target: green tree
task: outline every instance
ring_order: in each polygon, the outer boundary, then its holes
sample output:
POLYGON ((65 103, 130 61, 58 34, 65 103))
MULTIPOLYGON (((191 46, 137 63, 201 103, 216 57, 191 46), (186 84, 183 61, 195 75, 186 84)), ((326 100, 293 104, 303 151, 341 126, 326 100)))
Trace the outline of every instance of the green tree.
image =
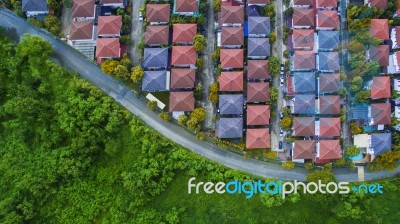
POLYGON ((294 169, 295 167, 295 163, 292 161, 286 161, 281 164, 282 168, 287 169, 294 169))
POLYGON ((400 151, 388 151, 376 157, 372 163, 370 164, 369 164, 368 168, 375 171, 380 170, 393 170, 397 168, 398 166, 398 160, 400 160, 400 151))
POLYGON ((314 167, 312 162, 309 162, 305 163, 305 167, 304 165, 305 169, 310 170, 312 170, 314 167))
POLYGON ((292 126, 292 119, 289 117, 284 117, 280 122, 280 124, 282 127, 283 128, 286 130, 290 130, 292 126))
POLYGON ((271 18, 271 19, 275 18, 276 14, 275 7, 273 3, 268 3, 270 4, 267 4, 264 10, 264 15, 271 18))
POLYGON ((45 28, 52 34, 56 36, 59 36, 61 31, 61 23, 57 16, 53 15, 49 15, 45 17, 44 22, 45 28))
POLYGON ((271 32, 270 35, 269 40, 272 45, 276 40, 276 36, 275 32, 271 32))
POLYGON ((213 52, 211 56, 213 61, 215 62, 213 63, 217 63, 219 61, 220 55, 220 49, 221 48, 217 47, 214 52, 213 52))
POLYGON ((321 183, 328 184, 326 183, 332 182, 336 182, 336 180, 333 173, 329 170, 323 169, 325 170, 317 170, 313 172, 308 174, 306 177, 306 181, 309 182, 313 182, 318 183, 319 180, 321 180, 321 183))
POLYGON ((121 65, 117 65, 117 66, 113 71, 113 75, 120 79, 125 80, 125 81, 129 80, 130 76, 130 72, 129 71, 125 66, 121 65))
POLYGON ((212 84, 211 84, 209 88, 209 94, 208 99, 214 104, 216 104, 217 103, 219 99, 218 90, 219 90, 218 83, 216 82, 212 84))
POLYGON ((131 74, 131 78, 134 83, 138 83, 142 81, 144 74, 144 72, 141 66, 139 65, 132 68, 131 74))
POLYGON ((185 125, 188 119, 188 117, 184 114, 183 114, 179 116, 178 119, 178 123, 181 125, 185 125))
POLYGON ((354 145, 351 145, 347 147, 344 151, 344 155, 347 156, 351 157, 356 156, 359 154, 361 149, 358 147, 354 145))
POLYGON ((203 51, 203 49, 206 44, 206 40, 204 36, 200 34, 196 34, 193 39, 193 44, 195 48, 195 51, 198 53, 202 53, 203 51))
POLYGON ((362 88, 363 80, 362 78, 358 76, 359 77, 354 77, 351 82, 350 89, 352 92, 356 92, 360 90, 362 88))
POLYGON ((270 100, 274 102, 278 99, 279 95, 278 89, 274 86, 270 87, 269 93, 270 95, 270 100))
POLYGON ((171 121, 171 117, 169 113, 165 112, 163 112, 159 114, 159 117, 164 120, 167 121, 171 121))
POLYGON ((268 64, 269 62, 269 71, 272 76, 275 76, 279 74, 280 70, 280 64, 281 62, 279 58, 275 56, 271 56, 269 59, 268 64))
POLYGON ((345 87, 341 87, 339 91, 339 95, 343 98, 345 99, 347 96, 347 89, 345 87))
POLYGON ((101 70, 105 73, 110 74, 108 75, 112 75, 114 71, 117 67, 119 64, 119 62, 115 60, 108 60, 104 61, 101 65, 101 70))
POLYGON ((214 12, 217 13, 221 10, 221 0, 214 0, 213 4, 214 12))
POLYGON ((205 120, 206 116, 206 110, 203 108, 195 108, 191 114, 190 115, 190 119, 195 119, 200 122, 205 120))
POLYGON ((46 61, 48 60, 53 52, 53 50, 51 46, 48 42, 42 40, 40 37, 36 36, 31 36, 28 34, 24 34, 20 42, 16 48, 16 52, 19 57, 25 60, 27 60, 30 67, 39 69, 45 66, 46 61))
POLYGON ((360 134, 364 131, 363 130, 357 123, 353 122, 351 122, 350 125, 351 129, 351 133, 355 135, 360 134))
POLYGON ((356 40, 351 40, 348 45, 348 48, 349 52, 354 53, 364 52, 365 50, 365 49, 364 45, 359 42, 356 40))
POLYGON ((370 90, 362 90, 364 91, 360 91, 356 93, 356 98, 357 102, 364 103, 368 103, 370 99, 371 95, 370 94, 370 90))
POLYGON ((195 131, 200 131, 201 129, 201 125, 199 121, 194 117, 192 118, 190 118, 186 123, 187 127, 192 130, 195 131))
POLYGON ((157 101, 149 101, 147 104, 147 108, 151 110, 152 111, 154 111, 157 107, 157 101))

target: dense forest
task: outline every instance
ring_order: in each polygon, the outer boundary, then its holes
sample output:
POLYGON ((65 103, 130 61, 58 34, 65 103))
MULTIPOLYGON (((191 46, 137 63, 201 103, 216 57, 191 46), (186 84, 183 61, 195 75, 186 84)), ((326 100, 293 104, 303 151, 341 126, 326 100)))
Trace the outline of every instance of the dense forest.
POLYGON ((192 177, 205 181, 251 180, 256 178, 211 162, 176 145, 154 131, 87 82, 51 61, 52 48, 50 44, 35 36, 25 35, 17 46, 0 33, 0 146, 0 223, 197 223, 318 223, 364 222, 385 223, 396 223, 400 218, 400 206, 398 202, 400 185, 399 181, 394 179, 382 181, 385 187, 385 194, 377 196, 352 194, 343 196, 316 195, 312 196, 294 194, 284 200, 277 196, 258 195, 247 201, 243 195, 187 194, 187 181, 192 177))

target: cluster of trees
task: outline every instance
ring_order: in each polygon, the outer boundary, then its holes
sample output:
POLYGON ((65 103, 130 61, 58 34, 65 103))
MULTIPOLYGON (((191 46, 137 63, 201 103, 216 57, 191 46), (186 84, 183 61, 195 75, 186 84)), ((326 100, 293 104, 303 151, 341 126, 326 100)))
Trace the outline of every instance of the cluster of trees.
MULTIPOLYGON (((119 60, 112 59, 104 61, 101 65, 101 67, 102 71, 108 74, 116 77, 121 80, 126 81, 130 79, 131 75, 135 74, 135 78, 141 80, 141 78, 145 74, 138 73, 138 69, 141 68, 133 68, 132 69, 130 60, 127 54, 124 54, 122 58, 119 60), (141 77, 139 76, 142 75, 141 77)), ((134 81, 136 80, 132 78, 134 81)))
POLYGON ((183 125, 185 125, 190 129, 194 131, 199 132, 201 129, 202 122, 205 120, 206 116, 206 112, 204 108, 195 108, 193 112, 188 116, 184 114, 183 114, 178 117, 178 124, 183 125))
POLYGON ((288 131, 292 128, 293 121, 293 117, 289 108, 285 107, 282 110, 283 119, 280 122, 281 127, 285 130, 288 131))
POLYGON ((116 13, 122 17, 122 20, 121 35, 119 38, 119 42, 123 44, 130 45, 131 43, 131 35, 130 37, 132 21, 130 10, 123 8, 119 8, 116 13))
POLYGON ((209 86, 209 94, 208 99, 214 104, 216 104, 218 102, 219 98, 219 93, 218 95, 219 87, 217 82, 214 83, 209 86))
POLYGON ((275 56, 271 56, 270 58, 269 56, 268 65, 269 71, 272 76, 276 76, 279 75, 280 69, 280 65, 281 63, 280 58, 279 58, 275 56))
POLYGON ((203 51, 204 45, 205 47, 207 43, 205 37, 201 34, 196 34, 194 37, 193 42, 194 48, 195 46, 195 51, 198 53, 202 53, 203 51))

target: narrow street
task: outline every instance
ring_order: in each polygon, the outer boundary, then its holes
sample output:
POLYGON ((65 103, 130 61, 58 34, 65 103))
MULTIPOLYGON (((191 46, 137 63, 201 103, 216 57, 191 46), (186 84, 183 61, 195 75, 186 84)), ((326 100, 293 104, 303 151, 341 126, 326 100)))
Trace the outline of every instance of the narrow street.
POLYGON ((141 56, 140 51, 137 47, 137 43, 141 42, 142 36, 142 27, 143 21, 139 21, 139 15, 140 7, 144 6, 144 0, 135 0, 130 2, 132 2, 132 21, 131 42, 131 53, 130 55, 133 66, 139 65, 141 62, 141 56))

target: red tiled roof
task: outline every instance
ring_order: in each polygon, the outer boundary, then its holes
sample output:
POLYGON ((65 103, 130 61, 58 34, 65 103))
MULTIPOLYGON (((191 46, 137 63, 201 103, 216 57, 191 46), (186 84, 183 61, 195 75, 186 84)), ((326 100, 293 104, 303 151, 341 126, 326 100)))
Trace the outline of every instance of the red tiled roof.
POLYGON ((400 0, 397 0, 397 8, 396 12, 397 16, 400 16, 400 0))
POLYGON ((294 142, 293 153, 293 159, 313 159, 315 156, 316 144, 315 140, 297 140, 294 142))
POLYGON ((340 97, 337 95, 324 95, 319 97, 319 102, 320 114, 330 114, 334 115, 335 114, 340 114, 340 109, 341 111, 340 104, 340 97))
POLYGON ((334 10, 319 10, 317 16, 317 27, 324 28, 333 28, 338 29, 339 27, 339 21, 338 12, 334 10))
POLYGON ((314 136, 315 134, 315 118, 313 117, 294 117, 293 122, 293 128, 294 132, 293 135, 296 136, 314 136))
POLYGON ((386 19, 371 19, 371 23, 369 31, 370 33, 371 38, 376 38, 382 40, 388 40, 389 38, 389 31, 388 20, 386 19))
POLYGON ((221 67, 224 68, 243 68, 243 49, 221 49, 220 52, 220 57, 221 67))
POLYGON ((310 29, 294 29, 292 34, 293 46, 295 48, 313 48, 314 46, 314 30, 310 29))
POLYGON ((123 3, 123 0, 100 0, 100 4, 106 4, 109 3, 107 4, 114 3, 123 3))
POLYGON ((372 82, 371 91, 371 98, 375 99, 384 98, 390 98, 391 96, 391 95, 390 76, 381 76, 379 77, 374 77, 372 82))
POLYGON ((337 0, 316 0, 317 9, 318 8, 337 8, 338 2, 337 0))
POLYGON ((387 9, 387 4, 388 0, 370 0, 371 7, 376 7, 378 9, 387 9))
POLYGON ((248 60, 248 65, 247 78, 250 79, 269 79, 270 77, 268 66, 268 60, 248 60))
POLYGON ((314 27, 314 11, 311 9, 298 8, 294 8, 293 19, 293 26, 309 26, 314 27))
POLYGON ((340 141, 338 140, 320 140, 319 145, 319 159, 325 160, 336 159, 341 158, 341 150, 340 141))
POLYGON ((195 101, 193 92, 170 92, 169 103, 169 110, 170 112, 179 111, 185 111, 185 112, 194 110, 194 107, 195 101))
POLYGON ((172 49, 172 54, 171 65, 194 65, 196 62, 196 57, 195 48, 192 46, 173 46, 172 49))
POLYGON ((315 61, 315 55, 313 51, 295 51, 294 54, 294 58, 292 63, 294 63, 294 69, 314 69, 316 68, 315 61))
POLYGON ((247 83, 247 102, 265 102, 269 101, 269 82, 257 82, 253 83, 247 83))
POLYGON ((160 44, 158 45, 164 44, 166 45, 170 42, 168 41, 169 35, 169 26, 167 25, 165 26, 148 26, 146 27, 145 38, 145 44, 149 45, 156 44, 160 44))
POLYGON ((99 16, 98 19, 98 34, 101 35, 119 35, 122 24, 122 17, 120 16, 99 16))
POLYGON ((380 125, 391 124, 391 104, 389 103, 375 103, 371 105, 371 117, 373 120, 373 125, 380 125))
POLYGON ((120 46, 119 39, 117 38, 99 38, 97 39, 96 48, 96 57, 99 58, 119 58, 120 56, 120 46))
POLYGON ((82 21, 80 22, 72 22, 70 30, 70 40, 89 40, 93 39, 93 29, 94 23, 90 21, 82 21))
POLYGON ((293 3, 294 1, 294 5, 313 5, 314 3, 314 1, 312 0, 294 0, 293 3))
POLYGON ((244 43, 244 32, 242 27, 224 27, 222 28, 221 37, 221 43, 223 46, 226 45, 243 45, 244 43))
POLYGON ((236 23, 243 24, 244 20, 244 7, 242 6, 222 6, 221 9, 221 23, 236 23))
POLYGON ((268 125, 270 122, 270 109, 269 105, 248 105, 247 110, 247 125, 268 125))
POLYGON ((270 0, 248 0, 247 3, 250 4, 266 4, 270 3, 270 0))
POLYGON ((370 56, 371 60, 376 61, 381 65, 379 66, 388 66, 389 64, 389 54, 390 50, 389 49, 389 45, 380 45, 376 46, 371 46, 370 49, 370 56))
POLYGON ((173 89, 180 88, 194 88, 195 80, 195 69, 188 69, 184 68, 176 69, 172 68, 174 69, 171 69, 171 83, 170 88, 175 88, 173 89))
POLYGON ((197 12, 198 10, 199 3, 198 1, 200 0, 176 0, 176 11, 179 12, 197 12))
POLYGON ((241 71, 232 71, 228 72, 222 72, 219 78, 219 87, 220 91, 243 91, 243 72, 241 71))
POLYGON ((400 26, 396 26, 395 29, 396 36, 395 36, 397 44, 398 45, 400 45, 400 26))
POLYGON ((94 17, 95 1, 96 0, 73 0, 72 9, 72 17, 94 17))
POLYGON ((319 135, 323 137, 331 137, 340 136, 341 124, 340 118, 338 117, 334 117, 330 118, 320 118, 319 123, 320 121, 320 133, 319 135))
POLYGON ((269 148, 270 148, 270 137, 269 128, 262 128, 260 129, 247 129, 246 132, 246 148, 249 149, 269 148))
POLYGON ((169 22, 170 12, 170 5, 168 4, 147 4, 146 13, 146 18, 147 22, 169 22))
POLYGON ((197 32, 197 24, 173 24, 173 42, 176 43, 192 43, 195 36, 197 32))

